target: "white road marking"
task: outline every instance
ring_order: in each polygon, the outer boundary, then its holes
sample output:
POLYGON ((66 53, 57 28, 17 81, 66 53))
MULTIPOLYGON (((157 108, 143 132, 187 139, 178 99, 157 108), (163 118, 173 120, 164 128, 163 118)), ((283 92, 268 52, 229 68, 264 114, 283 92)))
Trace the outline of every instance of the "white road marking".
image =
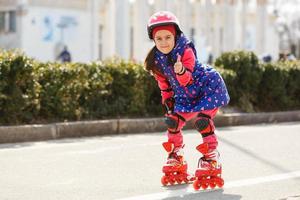
MULTIPOLYGON (((240 180, 235 181, 225 182, 224 189, 231 188, 247 186, 253 185, 270 182, 278 181, 288 179, 292 179, 299 178, 300 176, 300 171, 296 171, 292 172, 262 177, 248 179, 240 180)), ((185 189, 181 189, 177 190, 163 192, 150 194, 119 199, 120 200, 142 200, 140 199, 147 200, 156 200, 173 197, 182 197, 186 195, 196 193, 213 191, 211 190, 203 190, 195 191, 191 184, 190 186, 185 189)))

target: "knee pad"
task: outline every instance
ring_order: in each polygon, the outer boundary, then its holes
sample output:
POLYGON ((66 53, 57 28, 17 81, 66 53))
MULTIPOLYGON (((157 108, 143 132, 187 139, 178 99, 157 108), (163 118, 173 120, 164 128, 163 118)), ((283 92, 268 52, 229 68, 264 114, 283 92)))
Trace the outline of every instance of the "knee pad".
POLYGON ((195 127, 202 135, 204 137, 214 134, 215 127, 214 126, 213 122, 209 116, 205 115, 206 116, 201 115, 198 115, 198 117, 195 122, 195 127))
POLYGON ((167 115, 165 118, 165 122, 168 128, 168 130, 170 133, 174 133, 175 134, 179 132, 180 130, 178 128, 180 121, 183 121, 184 123, 185 119, 183 117, 175 113, 176 114, 167 115))

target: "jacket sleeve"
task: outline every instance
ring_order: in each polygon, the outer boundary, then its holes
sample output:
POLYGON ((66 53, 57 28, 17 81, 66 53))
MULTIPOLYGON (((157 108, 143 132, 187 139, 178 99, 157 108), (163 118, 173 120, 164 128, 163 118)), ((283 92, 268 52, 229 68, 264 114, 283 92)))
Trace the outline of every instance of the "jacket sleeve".
POLYGON ((162 103, 163 105, 165 101, 165 100, 171 97, 173 97, 174 93, 171 86, 170 85, 169 81, 163 76, 156 74, 154 74, 154 76, 156 80, 161 91, 162 103))
POLYGON ((193 81, 192 78, 192 73, 194 69, 195 63, 195 56, 193 51, 191 48, 187 48, 184 52, 184 53, 181 60, 182 64, 185 68, 186 69, 184 73, 179 75, 180 74, 176 74, 176 77, 178 81, 181 86, 186 86, 193 81))

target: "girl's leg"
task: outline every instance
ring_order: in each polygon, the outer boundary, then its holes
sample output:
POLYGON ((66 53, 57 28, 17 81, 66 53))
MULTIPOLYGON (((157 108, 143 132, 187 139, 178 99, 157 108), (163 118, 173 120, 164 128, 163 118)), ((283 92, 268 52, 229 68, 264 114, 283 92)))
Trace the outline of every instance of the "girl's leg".
POLYGON ((167 114, 165 118, 165 122, 167 125, 167 130, 168 142, 173 144, 175 148, 182 147, 183 143, 182 128, 184 127, 186 119, 176 113, 172 113, 174 114, 167 114))
POLYGON ((214 108, 216 109, 201 111, 200 114, 199 112, 195 121, 195 126, 197 130, 201 133, 203 139, 203 143, 207 143, 209 151, 212 151, 216 149, 218 145, 218 142, 217 137, 214 132, 215 130, 213 119, 215 116, 218 110, 218 108, 214 108))
POLYGON ((196 116, 197 116, 198 113, 173 113, 175 114, 170 114, 166 115, 166 119, 165 120, 168 127, 168 142, 172 143, 176 147, 181 147, 183 144, 183 140, 182 129, 186 123, 186 121, 188 121, 196 116))
MULTIPOLYGON (((168 142, 164 142, 163 145, 164 149, 168 152, 168 157, 166 162, 163 166, 162 171, 166 174, 162 177, 161 181, 163 185, 172 184, 176 181, 180 184, 183 180, 186 183, 193 180, 193 176, 188 173, 188 164, 184 158, 182 129, 186 122, 186 121, 190 119, 192 115, 188 113, 174 113, 172 114, 167 114, 165 120, 168 127, 168 142)), ((195 116, 198 114, 196 113, 193 115, 195 116)))
POLYGON ((196 148, 202 155, 198 162, 198 167, 195 172, 196 179, 193 184, 194 187, 197 191, 201 186, 204 190, 209 186, 212 188, 217 187, 215 186, 221 187, 224 185, 224 181, 221 176, 222 172, 222 166, 220 162, 220 154, 217 149, 218 143, 217 138, 214 132, 215 128, 213 120, 218 110, 219 109, 212 109, 214 110, 209 110, 199 113, 195 122, 196 127, 201 134, 203 138, 203 143, 197 146, 196 148))

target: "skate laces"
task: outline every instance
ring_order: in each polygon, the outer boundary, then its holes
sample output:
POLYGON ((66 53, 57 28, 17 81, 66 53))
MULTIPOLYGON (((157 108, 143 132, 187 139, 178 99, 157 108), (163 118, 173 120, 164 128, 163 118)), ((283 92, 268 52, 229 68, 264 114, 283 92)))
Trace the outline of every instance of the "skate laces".
POLYGON ((204 168, 208 169, 213 168, 218 168, 220 167, 219 158, 220 156, 218 151, 216 150, 214 150, 204 155, 199 159, 198 164, 198 168, 204 168))
POLYGON ((220 156, 219 152, 218 152, 216 149, 212 151, 204 155, 204 156, 206 160, 214 161, 218 161, 220 156))
POLYGON ((174 166, 172 165, 178 165, 183 163, 183 150, 184 144, 182 147, 178 147, 174 148, 174 150, 170 153, 168 157, 167 162, 166 164, 174 166))

